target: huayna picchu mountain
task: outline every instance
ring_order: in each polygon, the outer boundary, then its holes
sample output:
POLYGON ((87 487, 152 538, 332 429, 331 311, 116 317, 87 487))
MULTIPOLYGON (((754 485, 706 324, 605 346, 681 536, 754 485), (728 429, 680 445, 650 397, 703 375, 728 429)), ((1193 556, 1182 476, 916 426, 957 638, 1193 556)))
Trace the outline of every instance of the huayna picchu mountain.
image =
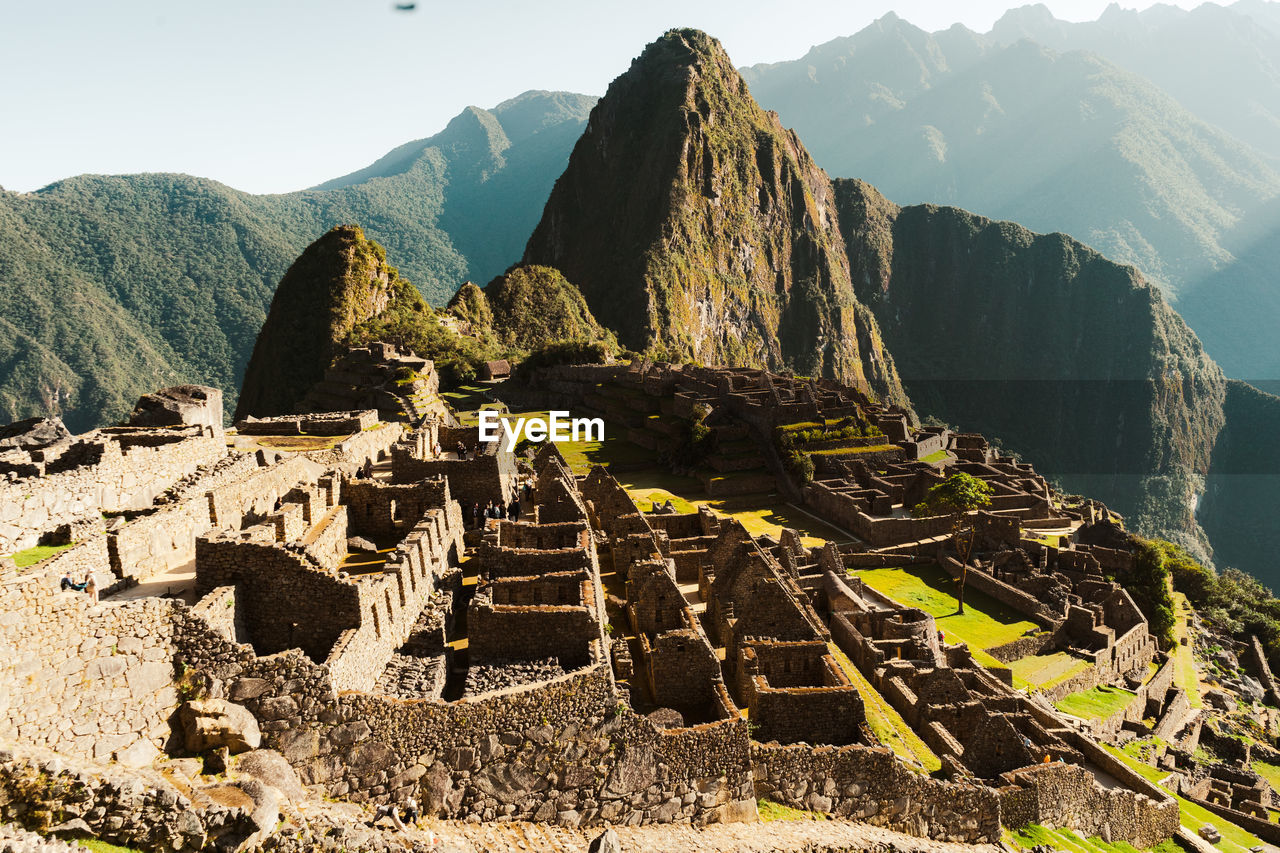
POLYGON ((524 262, 556 267, 580 289, 597 318, 617 333, 622 344, 674 359, 768 367, 862 383, 890 401, 906 402, 893 363, 882 343, 874 317, 855 297, 843 249, 830 181, 793 134, 756 104, 719 42, 701 32, 674 29, 649 46, 611 86, 595 108, 527 246, 524 262))
MULTIPOLYGON (((679 29, 650 45, 599 101, 526 249, 525 262, 554 265, 579 287, 595 315, 629 347, 709 363, 781 367, 853 381, 866 377, 874 388, 957 427, 992 434, 1070 489, 1099 497, 1129 518, 1131 529, 1176 540, 1207 559, 1212 548, 1196 512, 1225 529, 1213 506, 1232 506, 1234 479, 1205 495, 1205 480, 1214 475, 1215 443, 1226 422, 1226 380, 1192 331, 1136 269, 1111 261, 1063 234, 1037 235, 1017 225, 931 205, 899 208, 860 180, 830 180, 774 115, 759 109, 717 42, 702 33, 679 29)), ((1243 459, 1254 433, 1239 429, 1231 457, 1243 459)), ((1241 566, 1265 576, 1269 570, 1253 552, 1241 566)), ((1277 477, 1256 487, 1275 494, 1277 477)))

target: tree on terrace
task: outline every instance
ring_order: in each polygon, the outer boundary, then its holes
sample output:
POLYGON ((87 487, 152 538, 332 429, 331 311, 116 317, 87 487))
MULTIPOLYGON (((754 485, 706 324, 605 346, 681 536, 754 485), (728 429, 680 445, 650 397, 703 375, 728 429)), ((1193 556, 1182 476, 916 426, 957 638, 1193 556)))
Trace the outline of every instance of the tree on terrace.
POLYGON ((912 515, 918 518, 937 516, 946 516, 950 519, 951 537, 957 552, 962 558, 962 569, 958 591, 958 613, 964 614, 964 594, 969 562, 976 537, 974 519, 969 513, 989 505, 993 488, 987 483, 964 472, 958 472, 930 488, 922 501, 912 508, 912 515))

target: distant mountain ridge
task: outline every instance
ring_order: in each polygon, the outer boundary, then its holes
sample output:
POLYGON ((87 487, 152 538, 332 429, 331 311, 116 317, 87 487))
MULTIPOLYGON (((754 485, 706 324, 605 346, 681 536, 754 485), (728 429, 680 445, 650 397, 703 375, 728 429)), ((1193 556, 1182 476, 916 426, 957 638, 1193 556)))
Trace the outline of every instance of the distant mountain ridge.
POLYGON ((0 192, 0 420, 60 413, 75 430, 123 416, 140 393, 174 382, 198 382, 223 387, 230 408, 275 286, 301 250, 336 224, 358 222, 396 258, 401 270, 434 304, 443 304, 466 278, 489 280, 516 261, 595 99, 568 93, 528 92, 489 111, 469 108, 438 135, 402 146, 368 168, 308 191, 255 197, 210 180, 181 175, 78 176, 29 194, 0 192))
MULTIPOLYGON (((931 35, 890 14, 855 35, 817 46, 799 60, 743 69, 754 95, 804 138, 818 160, 833 175, 866 179, 898 203, 950 203, 986 216, 1018 222, 1039 232, 1064 231, 1116 260, 1135 264, 1172 296, 1186 301, 1186 318, 1230 375, 1251 379, 1280 377, 1280 351, 1260 345, 1280 318, 1280 312, 1247 310, 1223 279, 1238 280, 1240 290, 1256 292, 1273 286, 1247 264, 1237 266, 1241 231, 1271 229, 1270 201, 1280 195, 1280 175, 1272 158, 1206 122, 1148 80, 1095 55, 1077 51, 1058 53, 1034 41, 1012 40, 1016 22, 1032 21, 1019 31, 1051 31, 1042 7, 1008 14, 996 34, 982 35, 958 26, 931 35), (1201 306, 1223 300, 1234 304, 1228 313, 1201 306)), ((1256 41, 1273 37, 1250 24, 1256 41)), ((1248 24, 1251 19, 1234 13, 1227 19, 1248 24)), ((1214 86, 1213 73, 1206 73, 1205 87, 1214 86)))

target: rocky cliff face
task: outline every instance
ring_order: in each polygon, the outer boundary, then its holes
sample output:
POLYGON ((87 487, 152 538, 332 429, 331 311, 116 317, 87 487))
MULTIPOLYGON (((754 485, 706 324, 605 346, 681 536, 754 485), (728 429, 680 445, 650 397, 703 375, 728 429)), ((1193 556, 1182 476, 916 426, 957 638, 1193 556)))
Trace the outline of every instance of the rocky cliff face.
POLYGON ((994 435, 1070 489, 1099 497, 1130 518, 1130 527, 1192 543, 1204 540, 1193 513, 1209 467, 1211 450, 1224 421, 1225 380, 1194 334, 1135 269, 1112 262, 1062 234, 1038 235, 1012 223, 992 221, 961 210, 927 205, 899 208, 862 181, 837 180, 834 193, 859 297, 874 310, 916 408, 959 427, 994 435))
POLYGON ((322 379, 325 370, 353 330, 387 311, 399 294, 397 269, 388 265, 382 247, 366 238, 359 226, 337 226, 309 246, 287 271, 277 289, 246 371, 235 417, 255 416, 262 417, 289 413, 311 386, 322 379))
POLYGON ((1231 380, 1227 386, 1225 405, 1226 424, 1215 446, 1199 517, 1214 546, 1214 557, 1219 567, 1230 566, 1247 570, 1273 590, 1280 588, 1280 566, 1275 559, 1275 545, 1278 526, 1276 508, 1280 503, 1280 449, 1275 438, 1280 432, 1280 397, 1265 393, 1241 381, 1231 380))
POLYGON ((854 298, 830 182, 795 136, 756 104, 719 43, 701 32, 676 29, 649 46, 597 104, 526 248, 525 262, 557 267, 580 288, 595 316, 627 345, 679 360, 782 368, 864 384, 891 401, 907 401, 872 314, 854 298))

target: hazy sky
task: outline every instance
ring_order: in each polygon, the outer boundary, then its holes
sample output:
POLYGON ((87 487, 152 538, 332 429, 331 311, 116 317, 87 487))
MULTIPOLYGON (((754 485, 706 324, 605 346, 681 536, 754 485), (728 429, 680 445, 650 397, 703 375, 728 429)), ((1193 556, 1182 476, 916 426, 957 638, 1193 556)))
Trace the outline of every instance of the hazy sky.
MULTIPOLYGON (((565 0, 418 0, 416 12, 396 12, 390 0, 0 0, 0 187, 26 192, 73 174, 176 171, 210 177, 251 192, 280 192, 303 188, 364 166, 400 143, 431 135, 469 103, 488 108, 527 89, 563 89, 600 95, 649 41, 673 26, 696 26, 721 39, 737 65, 797 58, 814 44, 851 34, 890 10, 930 31, 958 22, 983 32, 1012 4, 1006 0, 796 0, 782 3, 753 0, 565 0)), ((1106 6, 1105 0, 1046 0, 1052 12, 1067 20, 1093 20, 1106 6)), ((1151 2, 1139 0, 1124 7, 1146 8, 1151 2)))

